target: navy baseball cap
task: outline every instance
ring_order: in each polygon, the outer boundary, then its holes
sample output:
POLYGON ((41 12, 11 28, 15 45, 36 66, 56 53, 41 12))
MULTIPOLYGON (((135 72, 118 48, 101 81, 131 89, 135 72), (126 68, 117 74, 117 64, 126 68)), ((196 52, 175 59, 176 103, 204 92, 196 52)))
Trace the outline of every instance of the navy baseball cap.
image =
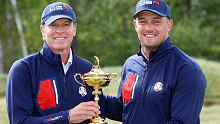
POLYGON ((54 2, 56 3, 49 4, 44 10, 42 14, 41 20, 41 24, 42 26, 45 22, 46 25, 49 25, 56 20, 62 18, 67 18, 71 20, 75 23, 76 23, 76 18, 75 14, 73 10, 70 6, 65 3, 59 2, 54 2))
POLYGON ((163 17, 167 17, 166 16, 170 19, 171 19, 171 14, 170 10, 168 6, 164 0, 140 0, 137 4, 136 6, 135 13, 133 17, 135 19, 138 14, 143 11, 150 11, 155 13, 163 17))

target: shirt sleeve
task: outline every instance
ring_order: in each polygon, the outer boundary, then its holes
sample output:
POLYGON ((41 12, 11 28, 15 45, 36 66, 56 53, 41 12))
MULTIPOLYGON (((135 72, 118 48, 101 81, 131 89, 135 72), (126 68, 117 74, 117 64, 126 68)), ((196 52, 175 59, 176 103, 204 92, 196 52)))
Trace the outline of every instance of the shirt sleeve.
POLYGON ((122 104, 120 104, 119 99, 117 97, 108 95, 104 95, 105 99, 105 101, 104 106, 105 104, 106 117, 113 120, 118 121, 122 121, 122 113, 123 109, 122 108, 122 104))
POLYGON ((200 114, 204 99, 206 87, 206 81, 205 76, 201 70, 199 69, 193 69, 195 70, 186 71, 183 73, 180 72, 179 75, 178 82, 176 82, 175 90, 174 90, 172 99, 171 104, 171 121, 167 123, 169 124, 176 124, 180 123, 189 124, 195 124, 199 122, 199 114, 200 114))
POLYGON ((19 123, 26 124, 39 124, 47 122, 59 124, 67 123, 68 124, 68 120, 67 111, 63 111, 49 115, 44 116, 40 117, 36 117, 32 116, 32 114, 34 110, 33 95, 32 91, 33 92, 30 75, 31 75, 29 71, 30 71, 25 65, 20 62, 15 62, 11 68, 8 77, 6 88, 6 98, 8 114, 9 120, 11 124, 15 124, 19 123))

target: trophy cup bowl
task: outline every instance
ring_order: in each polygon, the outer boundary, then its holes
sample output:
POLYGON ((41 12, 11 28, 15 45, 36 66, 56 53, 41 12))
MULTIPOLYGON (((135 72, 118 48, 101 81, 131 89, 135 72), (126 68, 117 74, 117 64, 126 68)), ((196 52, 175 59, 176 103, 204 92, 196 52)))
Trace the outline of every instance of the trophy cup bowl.
MULTIPOLYGON (((95 95, 94 101, 98 104, 99 99, 99 95, 101 95, 101 91, 98 90, 100 89, 109 86, 110 83, 113 76, 114 75, 118 76, 117 77, 115 81, 112 83, 116 82, 119 77, 120 76, 116 73, 111 73, 113 74, 106 73, 102 71, 99 65, 99 61, 98 57, 94 56, 94 58, 96 58, 97 65, 94 65, 91 71, 82 75, 77 73, 74 76, 76 82, 83 86, 91 87, 95 90, 91 93, 94 95, 95 95), (79 82, 76 78, 77 76, 81 76, 80 77, 83 81, 83 83, 79 82)), ((91 120, 90 124, 107 124, 107 122, 105 122, 98 114, 92 119, 91 120)))

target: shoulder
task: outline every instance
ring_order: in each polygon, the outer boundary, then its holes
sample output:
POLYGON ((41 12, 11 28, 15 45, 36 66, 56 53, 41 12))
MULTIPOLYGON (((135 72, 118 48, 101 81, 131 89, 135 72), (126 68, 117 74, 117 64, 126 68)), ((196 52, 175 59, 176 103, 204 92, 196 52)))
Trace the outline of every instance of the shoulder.
POLYGON ((136 71, 140 71, 145 68, 146 64, 146 63, 145 59, 141 56, 139 56, 136 54, 131 56, 125 61, 125 62, 122 69, 122 73, 127 73, 127 71, 136 72, 136 71))
POLYGON ((77 64, 86 65, 90 65, 91 67, 92 63, 87 60, 80 57, 76 55, 74 57, 74 62, 77 64))
POLYGON ((91 70, 93 65, 92 63, 87 60, 80 57, 76 55, 74 57, 74 63, 73 63, 79 70, 83 70, 87 72, 91 70))
POLYGON ((170 64, 170 68, 177 73, 178 73, 178 76, 179 80, 188 78, 192 80, 193 79, 197 79, 199 78, 205 80, 205 76, 202 69, 198 63, 192 58, 179 49, 180 48, 175 47, 172 52, 170 58, 169 56, 170 64))
POLYGON ((139 62, 137 61, 142 61, 143 59, 143 57, 139 56, 136 54, 131 56, 125 61, 124 65, 129 65, 139 62))
POLYGON ((198 70, 202 71, 201 67, 199 65, 196 61, 181 50, 179 48, 175 47, 174 48, 170 57, 171 59, 170 58, 171 62, 179 63, 178 64, 180 68, 180 69, 188 71, 197 70, 198 70))
POLYGON ((39 52, 35 52, 37 53, 34 53, 25 57, 14 62, 11 67, 8 75, 8 81, 11 81, 16 80, 17 84, 18 83, 18 79, 23 81, 23 82, 31 76, 31 72, 36 72, 36 69, 39 67, 35 64, 38 63, 39 63, 40 59, 39 58, 39 52))
POLYGON ((15 61, 12 66, 13 67, 23 67, 28 66, 32 64, 38 62, 35 60, 39 60, 40 56, 39 52, 38 52, 31 54, 25 57, 15 61))

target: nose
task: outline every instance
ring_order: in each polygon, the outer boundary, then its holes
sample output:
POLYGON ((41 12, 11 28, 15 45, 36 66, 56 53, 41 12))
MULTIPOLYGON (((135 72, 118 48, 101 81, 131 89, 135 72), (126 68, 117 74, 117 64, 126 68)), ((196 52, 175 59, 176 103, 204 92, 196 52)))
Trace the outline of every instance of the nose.
POLYGON ((63 26, 59 25, 60 26, 57 26, 56 32, 59 33, 65 32, 64 31, 64 30, 63 26))
POLYGON ((153 29, 153 27, 151 23, 147 23, 145 27, 146 31, 152 31, 153 29))

